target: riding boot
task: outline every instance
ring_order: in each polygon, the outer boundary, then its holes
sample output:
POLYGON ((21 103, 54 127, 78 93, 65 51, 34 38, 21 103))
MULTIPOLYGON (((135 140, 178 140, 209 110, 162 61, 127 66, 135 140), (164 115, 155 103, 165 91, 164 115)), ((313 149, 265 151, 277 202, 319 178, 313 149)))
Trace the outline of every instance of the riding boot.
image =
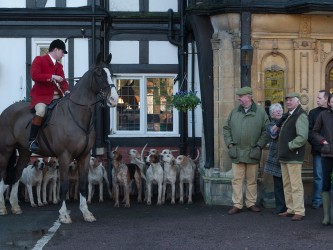
POLYGON ((323 210, 324 214, 324 218, 322 222, 323 225, 329 225, 330 223, 330 208, 331 210, 330 192, 322 192, 321 194, 322 198, 323 210))
POLYGON ((37 153, 39 150, 39 145, 37 141, 36 140, 38 133, 42 123, 43 117, 41 117, 37 115, 35 115, 33 119, 32 119, 30 135, 29 140, 29 151, 31 151, 33 153, 37 153))

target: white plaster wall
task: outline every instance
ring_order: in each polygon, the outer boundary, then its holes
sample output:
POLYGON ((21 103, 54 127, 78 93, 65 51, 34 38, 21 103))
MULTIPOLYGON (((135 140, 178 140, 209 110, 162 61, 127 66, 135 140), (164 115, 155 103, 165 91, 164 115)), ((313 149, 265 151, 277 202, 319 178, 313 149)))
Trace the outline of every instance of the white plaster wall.
POLYGON ((82 77, 87 70, 88 72, 89 66, 89 46, 88 39, 77 38, 75 39, 74 40, 74 77, 82 77))
POLYGON ((0 38, 1 57, 0 58, 0 114, 6 108, 10 105, 17 101, 22 100, 26 97, 26 56, 26 43, 25 38, 0 38))
POLYGON ((149 64, 178 64, 178 57, 177 55, 178 51, 177 47, 171 44, 170 42, 166 41, 150 41, 149 44, 149 64))
POLYGON ((26 0, 0 0, 0 8, 25 8, 26 6, 26 0))
POLYGON ((110 11, 139 11, 139 0, 109 0, 110 11))
POLYGON ((166 12, 169 10, 167 9, 171 9, 175 12, 178 12, 178 0, 150 0, 149 3, 149 11, 152 12, 166 12))
POLYGON ((66 3, 66 7, 79 7, 86 6, 88 5, 87 0, 67 0, 66 3))
POLYGON ((139 42, 137 41, 110 41, 110 51, 112 54, 112 63, 115 64, 139 64, 139 42))
POLYGON ((55 4, 56 0, 47 0, 45 7, 55 7, 56 6, 56 2, 55 4))

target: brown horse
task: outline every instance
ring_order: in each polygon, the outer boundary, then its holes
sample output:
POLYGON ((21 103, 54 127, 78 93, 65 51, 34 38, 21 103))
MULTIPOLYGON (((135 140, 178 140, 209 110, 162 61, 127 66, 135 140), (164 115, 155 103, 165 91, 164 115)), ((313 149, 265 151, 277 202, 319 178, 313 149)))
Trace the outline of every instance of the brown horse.
MULTIPOLYGON (((68 169, 71 161, 76 159, 80 168, 80 207, 85 221, 95 221, 96 219, 88 209, 85 197, 87 193, 87 176, 91 150, 95 141, 95 131, 94 127, 95 113, 95 104, 101 101, 105 101, 109 107, 116 107, 118 100, 118 95, 115 86, 112 81, 109 66, 111 59, 111 53, 105 62, 101 61, 101 56, 98 56, 96 64, 82 76, 69 95, 62 98, 55 107, 51 117, 47 123, 41 130, 38 136, 40 148, 39 156, 56 156, 59 160, 62 189, 61 194, 62 206, 59 212, 59 218, 62 223, 71 223, 71 219, 65 203, 68 189, 68 169)), ((13 214, 20 214, 22 211, 18 203, 17 193, 19 181, 24 167, 26 167, 30 159, 31 153, 28 149, 28 139, 33 113, 30 112, 29 103, 25 102, 17 102, 5 109, 0 116, 0 211, 0 215, 7 215, 3 194, 7 187, 7 184, 12 185, 10 196, 11 209, 13 214)))

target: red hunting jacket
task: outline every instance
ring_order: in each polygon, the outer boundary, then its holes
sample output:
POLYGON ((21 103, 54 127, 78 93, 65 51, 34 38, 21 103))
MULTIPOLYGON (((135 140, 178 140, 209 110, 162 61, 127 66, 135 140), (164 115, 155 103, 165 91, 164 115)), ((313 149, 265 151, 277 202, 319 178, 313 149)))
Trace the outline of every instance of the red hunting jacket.
MULTIPOLYGON (((30 108, 34 108, 37 103, 41 103, 50 104, 54 96, 54 92, 57 91, 61 97, 63 95, 58 89, 54 82, 51 81, 52 75, 58 75, 64 78, 63 65, 58 62, 54 65, 49 55, 48 54, 41 56, 37 56, 32 63, 30 72, 32 80, 36 82, 30 92, 31 99, 30 108)), ((61 89, 63 93, 67 90, 69 90, 69 86, 66 80, 62 81, 64 82, 59 83, 61 89)))

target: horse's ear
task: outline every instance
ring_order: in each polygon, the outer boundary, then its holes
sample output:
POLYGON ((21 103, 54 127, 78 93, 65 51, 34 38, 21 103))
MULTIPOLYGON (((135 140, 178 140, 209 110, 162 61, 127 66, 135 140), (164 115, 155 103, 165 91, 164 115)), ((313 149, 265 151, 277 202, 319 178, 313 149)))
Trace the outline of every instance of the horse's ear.
POLYGON ((103 58, 102 60, 103 54, 100 52, 97 56, 95 64, 98 65, 102 62, 103 62, 103 58))
POLYGON ((112 54, 110 52, 105 62, 107 65, 110 64, 112 58, 112 54))

